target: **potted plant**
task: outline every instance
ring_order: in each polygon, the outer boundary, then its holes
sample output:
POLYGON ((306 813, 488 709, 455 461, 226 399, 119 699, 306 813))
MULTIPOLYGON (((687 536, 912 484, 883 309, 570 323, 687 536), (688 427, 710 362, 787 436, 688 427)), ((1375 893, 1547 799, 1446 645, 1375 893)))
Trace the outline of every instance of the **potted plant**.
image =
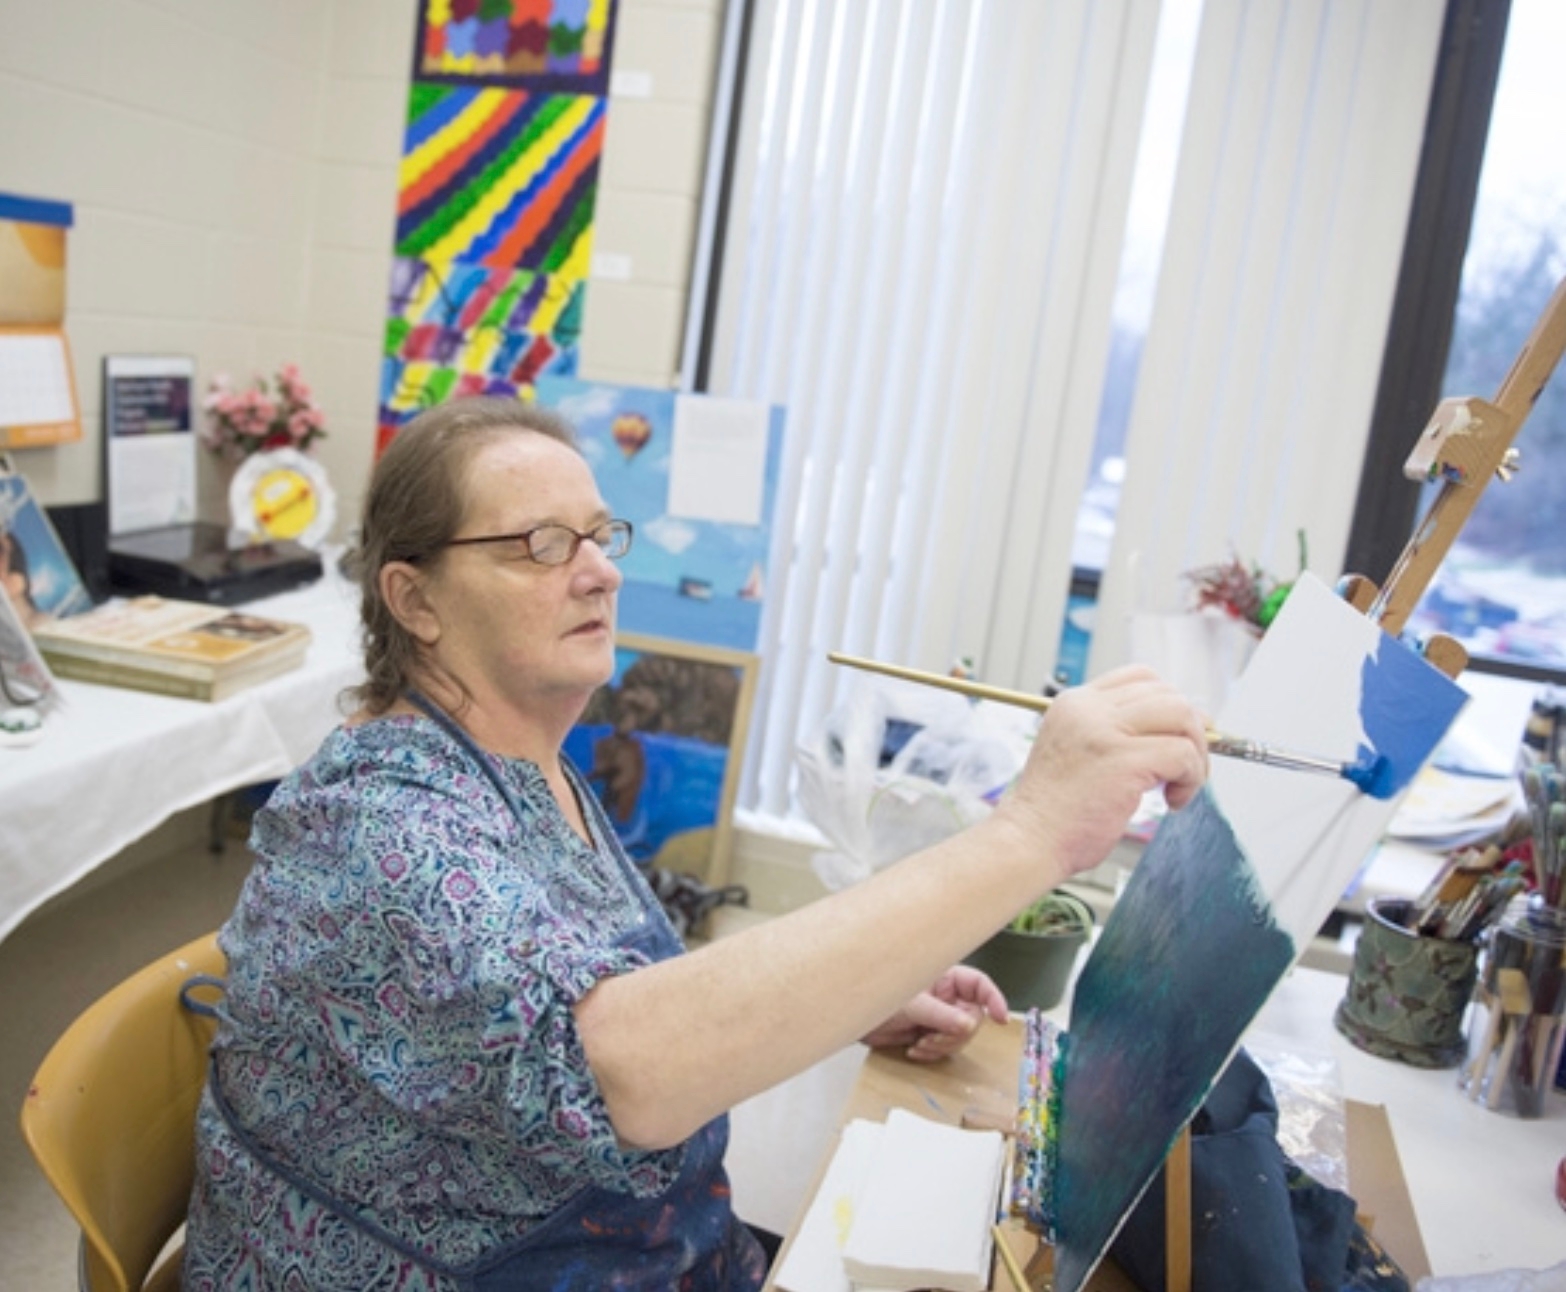
POLYGON ((1012 1010, 1050 1009, 1061 1000, 1079 952, 1091 937, 1094 921, 1092 909, 1081 899, 1065 891, 1052 891, 1029 906, 966 958, 966 963, 987 973, 1003 992, 1012 1010))

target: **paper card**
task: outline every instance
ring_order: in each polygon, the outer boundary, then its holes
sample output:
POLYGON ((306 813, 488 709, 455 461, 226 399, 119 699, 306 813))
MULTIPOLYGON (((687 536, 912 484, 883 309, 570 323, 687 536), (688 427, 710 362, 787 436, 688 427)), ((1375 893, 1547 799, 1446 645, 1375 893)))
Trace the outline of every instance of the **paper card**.
POLYGON ((81 433, 68 345, 63 332, 56 328, 0 328, 0 446, 20 447, 78 440, 81 433))
POLYGON ((60 226, 0 218, 0 281, 6 289, 0 293, 0 324, 49 326, 57 325, 63 320, 65 307, 66 229, 60 226))
POLYGON ((676 400, 668 511, 671 517, 753 525, 761 524, 767 455, 769 411, 766 405, 750 401, 681 396, 676 400))
POLYGON ((192 523, 196 516, 197 439, 193 411, 194 360, 186 356, 107 356, 104 361, 105 471, 109 533, 116 536, 168 525, 192 523))

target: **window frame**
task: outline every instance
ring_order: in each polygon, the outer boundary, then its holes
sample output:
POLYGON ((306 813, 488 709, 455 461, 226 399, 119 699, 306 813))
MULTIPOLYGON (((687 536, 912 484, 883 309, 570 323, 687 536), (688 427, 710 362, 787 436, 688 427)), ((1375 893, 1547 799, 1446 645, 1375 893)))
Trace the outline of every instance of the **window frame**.
MULTIPOLYGON (((1511 0, 1449 0, 1405 245, 1345 557, 1345 569, 1382 583, 1407 545, 1418 517, 1423 485, 1404 476, 1403 464, 1444 393, 1442 388, 1510 14, 1511 0)), ((1468 666, 1475 671, 1533 681, 1566 682, 1566 669, 1476 654, 1468 666)), ((1488 398, 1491 391, 1454 392, 1488 398)))

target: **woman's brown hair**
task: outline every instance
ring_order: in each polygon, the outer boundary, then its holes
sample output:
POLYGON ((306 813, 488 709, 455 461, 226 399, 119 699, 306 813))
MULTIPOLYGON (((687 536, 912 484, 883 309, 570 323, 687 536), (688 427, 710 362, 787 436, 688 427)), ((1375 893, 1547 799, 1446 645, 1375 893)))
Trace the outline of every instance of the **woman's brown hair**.
POLYGON ((382 714, 413 685, 420 663, 418 644, 392 613, 381 594, 379 572, 390 562, 432 563, 439 560, 448 541, 456 535, 466 513, 468 465, 483 447, 506 435, 536 432, 577 448, 570 425, 558 415, 539 406, 499 397, 467 397, 441 404, 418 415, 397 433, 375 466, 365 499, 357 541, 349 556, 349 572, 360 586, 362 634, 366 681, 347 694, 372 714, 382 714))

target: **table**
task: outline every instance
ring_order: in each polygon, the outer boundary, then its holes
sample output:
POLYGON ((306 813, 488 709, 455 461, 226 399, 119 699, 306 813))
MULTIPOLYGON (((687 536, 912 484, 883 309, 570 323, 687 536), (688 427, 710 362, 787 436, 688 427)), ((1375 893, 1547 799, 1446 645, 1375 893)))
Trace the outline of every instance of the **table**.
MULTIPOLYGON (((1542 1119, 1526 1121, 1473 1104, 1457 1088, 1455 1070, 1425 1071, 1360 1052, 1338 1033, 1330 1021, 1347 983, 1342 975, 1298 967, 1285 978, 1251 1029, 1251 1039, 1289 1046, 1304 1055, 1327 1055, 1337 1064, 1344 1096, 1363 1105, 1384 1106, 1430 1269, 1437 1275, 1479 1274, 1511 1268, 1544 1269, 1566 1259, 1566 1217, 1553 1198, 1555 1165, 1566 1151, 1566 1094, 1551 1092, 1542 1119)), ((802 1215, 818 1174, 832 1151, 845 1109, 863 1095, 864 1050, 843 1054, 735 1110, 730 1165, 736 1209, 747 1219, 788 1234, 802 1215)), ((946 1090, 925 1086, 936 1102, 978 1105, 1006 1099, 1003 1087, 962 1067, 943 1077, 958 1084, 946 1090)))
POLYGON ((65 890, 177 812, 251 784, 277 778, 307 758, 341 717, 336 701, 341 690, 361 680, 356 591, 328 558, 324 577, 308 587, 243 604, 247 612, 309 624, 314 635, 304 663, 296 669, 213 703, 69 681, 59 682, 66 706, 47 717, 40 742, 20 749, 0 749, 0 939, 47 899, 65 890))

